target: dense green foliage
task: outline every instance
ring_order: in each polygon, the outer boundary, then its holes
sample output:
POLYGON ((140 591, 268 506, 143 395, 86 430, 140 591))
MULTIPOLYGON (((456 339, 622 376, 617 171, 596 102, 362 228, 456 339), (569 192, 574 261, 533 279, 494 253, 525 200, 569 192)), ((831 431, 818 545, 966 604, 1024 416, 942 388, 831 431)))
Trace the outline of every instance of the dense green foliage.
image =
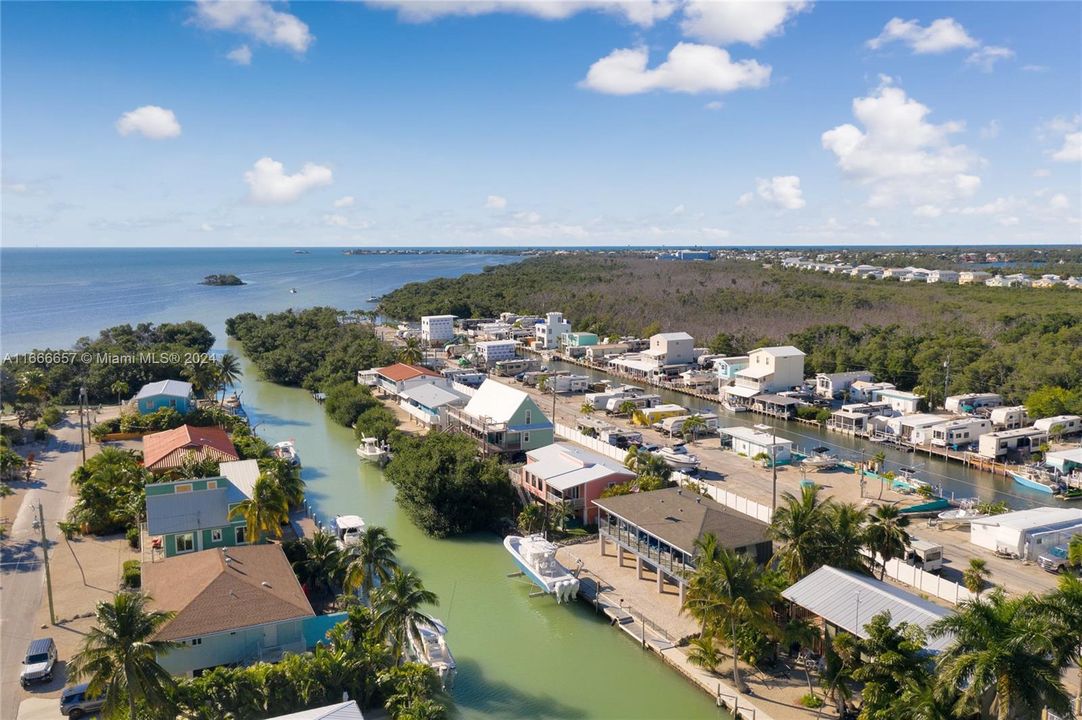
POLYGON ((397 488, 396 499, 416 525, 431 536, 442 537, 494 527, 498 521, 513 516, 513 490, 507 472, 495 458, 480 459, 476 443, 466 436, 439 432, 432 432, 422 437, 403 436, 394 444, 394 455, 386 469, 386 477, 397 488))
POLYGON ((227 333, 240 341, 245 352, 267 380, 284 385, 302 386, 313 391, 321 391, 347 381, 355 381, 357 370, 389 364, 395 360, 392 351, 376 337, 370 326, 355 323, 339 324, 341 312, 329 307, 320 307, 297 311, 290 310, 265 316, 243 313, 226 321, 227 333))
POLYGON ((237 286, 247 284, 234 274, 212 274, 205 277, 200 284, 212 286, 237 286))
POLYGON ((359 416, 367 410, 380 404, 379 400, 374 397, 368 387, 358 384, 353 380, 344 380, 327 389, 324 410, 336 422, 346 427, 351 427, 359 416))
POLYGON ((123 531, 136 525, 145 511, 144 485, 150 481, 150 475, 142 465, 141 453, 112 447, 106 447, 73 472, 72 481, 76 489, 76 501, 68 514, 68 521, 74 523, 88 534, 109 534, 123 531))

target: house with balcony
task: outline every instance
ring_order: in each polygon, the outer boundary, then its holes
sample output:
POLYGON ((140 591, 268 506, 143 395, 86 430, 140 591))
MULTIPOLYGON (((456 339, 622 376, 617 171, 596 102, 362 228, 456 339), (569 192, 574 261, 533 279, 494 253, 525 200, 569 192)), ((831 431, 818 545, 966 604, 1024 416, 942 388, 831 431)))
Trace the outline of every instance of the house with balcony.
POLYGON ((430 345, 444 344, 454 339, 455 335, 454 323, 456 315, 445 314, 445 315, 421 316, 421 339, 430 345))
POLYGON ((617 461, 573 444, 560 442, 526 452, 527 463, 519 469, 518 484, 530 495, 540 502, 550 506, 565 504, 584 525, 594 523, 598 510, 593 501, 601 498, 601 493, 610 486, 624 484, 634 479, 636 475, 617 461))
POLYGON ((534 325, 534 342, 533 347, 537 349, 552 350, 559 346, 560 338, 567 333, 571 332, 572 327, 570 322, 564 319, 563 313, 558 312, 548 312, 544 321, 534 325))
POLYGON ((468 402, 469 396, 455 388, 444 380, 426 382, 410 386, 399 394, 399 404, 402 409, 421 425, 428 428, 445 428, 448 421, 448 410, 453 407, 462 407, 468 402))
POLYGON ((756 349, 750 352, 748 367, 737 372, 735 386, 753 390, 757 393, 774 393, 790 390, 804 383, 804 361, 805 353, 793 346, 776 346, 756 349))
POLYGON ((137 394, 133 397, 132 402, 139 414, 148 414, 163 408, 171 408, 182 414, 186 414, 191 410, 195 409, 196 403, 191 383, 175 380, 164 380, 144 385, 137 394))
POLYGON ((179 468, 188 460, 199 462, 210 460, 221 462, 238 460, 239 456, 227 432, 217 427, 198 427, 185 424, 177 428, 147 435, 142 438, 144 467, 149 471, 155 473, 166 472, 179 468))
POLYGON ((431 381, 436 378, 441 378, 440 374, 426 367, 402 363, 395 363, 388 366, 373 369, 366 375, 372 379, 366 383, 392 396, 399 396, 406 388, 431 381))
POLYGON ((463 432, 477 439, 485 452, 516 455, 550 444, 554 441, 554 426, 529 394, 494 380, 487 379, 463 408, 447 407, 447 427, 452 430, 463 432))
POLYGON ((814 377, 815 394, 820 397, 828 399, 839 397, 848 392, 854 382, 870 382, 874 381, 874 375, 870 371, 862 370, 837 373, 819 373, 814 377))
MULTIPOLYGON (((154 560, 158 560, 214 548, 230 547, 248 544, 244 518, 229 519, 229 513, 234 507, 251 496, 251 486, 238 486, 224 476, 186 479, 177 481, 146 484, 146 520, 145 527, 147 539, 144 543, 144 555, 154 560)), ((230 468, 231 473, 243 472, 244 469, 230 468)), ((244 462, 255 464, 255 459, 244 462)), ((240 463, 222 463, 235 466, 240 463)))
POLYGON ((918 412, 926 398, 922 395, 892 388, 875 389, 871 393, 871 402, 888 402, 893 411, 902 415, 910 414, 918 412))

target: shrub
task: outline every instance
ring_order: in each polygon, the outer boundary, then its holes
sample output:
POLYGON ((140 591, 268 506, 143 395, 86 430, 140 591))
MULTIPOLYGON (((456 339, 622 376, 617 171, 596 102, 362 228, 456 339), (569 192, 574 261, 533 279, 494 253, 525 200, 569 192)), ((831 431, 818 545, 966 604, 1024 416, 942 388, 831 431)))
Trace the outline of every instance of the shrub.
POLYGON ((367 387, 359 385, 352 381, 344 381, 330 388, 326 393, 325 410, 328 415, 338 423, 346 427, 350 427, 364 411, 377 405, 379 401, 373 397, 367 387))
POLYGON ((64 416, 64 414, 57 406, 47 406, 43 412, 41 420, 49 426, 54 426, 59 423, 64 416))
POLYGON ((50 426, 43 421, 39 420, 33 427, 33 439, 36 441, 43 441, 47 439, 49 435, 50 426))
POLYGON ((122 584, 128 588, 135 589, 140 588, 141 584, 141 568, 140 561, 136 560, 128 560, 123 563, 122 576, 122 584))
POLYGON ((136 526, 129 527, 125 534, 127 540, 131 548, 138 549, 140 542, 140 529, 136 526))
POLYGON ((364 437, 374 437, 381 441, 385 441, 396 428, 398 421, 394 413, 389 409, 381 405, 377 405, 368 408, 361 413, 356 420, 356 436, 359 440, 364 437))
POLYGON ((57 521, 57 527, 68 541, 70 540, 79 534, 79 527, 76 523, 65 521, 57 521))
POLYGON ((801 706, 811 709, 818 709, 824 705, 824 700, 818 696, 811 693, 807 693, 800 697, 798 701, 801 706))
POLYGON ((91 437, 95 440, 101 442, 107 435, 120 432, 120 418, 113 418, 91 426, 90 431, 91 437))

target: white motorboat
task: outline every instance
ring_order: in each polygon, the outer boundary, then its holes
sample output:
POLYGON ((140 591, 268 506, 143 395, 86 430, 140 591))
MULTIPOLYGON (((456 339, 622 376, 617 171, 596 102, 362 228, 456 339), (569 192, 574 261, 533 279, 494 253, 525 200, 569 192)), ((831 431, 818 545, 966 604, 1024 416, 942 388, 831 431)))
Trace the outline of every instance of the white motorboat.
POLYGON ((964 500, 957 508, 953 508, 939 513, 937 517, 940 522, 948 522, 958 524, 968 524, 974 520, 986 517, 986 513, 978 512, 976 501, 964 500))
POLYGON ((697 456, 688 452, 684 446, 677 446, 675 447, 663 447, 656 453, 668 465, 675 470, 686 470, 698 468, 701 462, 697 456))
POLYGON ((452 686, 456 670, 456 663, 446 641, 447 628, 439 619, 431 618, 431 625, 421 625, 417 627, 418 637, 408 633, 409 646, 411 659, 429 666, 436 672, 444 689, 448 689, 452 686))
POLYGON ((351 550, 359 545, 365 526, 363 519, 356 515, 338 515, 330 522, 330 530, 335 536, 338 548, 342 550, 351 550))
POLYGON ((723 408, 731 412, 735 413, 739 413, 748 411, 748 407, 734 403, 729 400, 724 400, 721 404, 723 408))
POLYGON ((299 454, 296 450, 294 442, 291 439, 274 444, 272 450, 275 456, 281 459, 287 460, 291 465, 300 466, 301 462, 299 454))
POLYGON ((557 561, 555 555, 557 548, 542 536, 536 534, 525 537, 517 536, 507 536, 504 540, 504 546, 527 577, 545 593, 555 595, 559 603, 572 600, 578 592, 580 580, 557 561))
POLYGON ((805 465, 814 470, 820 470, 829 469, 837 466, 840 461, 838 457, 831 452, 829 448, 825 447, 816 447, 801 461, 801 465, 805 465))
POLYGON ((371 437, 362 437, 362 444, 356 448, 356 454, 363 460, 380 463, 386 460, 388 455, 387 451, 380 445, 378 439, 371 437))

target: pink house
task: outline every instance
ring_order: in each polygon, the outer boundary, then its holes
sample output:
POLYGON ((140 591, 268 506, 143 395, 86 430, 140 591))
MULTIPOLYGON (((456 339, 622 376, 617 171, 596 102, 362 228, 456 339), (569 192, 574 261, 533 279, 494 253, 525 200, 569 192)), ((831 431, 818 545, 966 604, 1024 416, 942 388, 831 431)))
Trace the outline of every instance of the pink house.
POLYGON ((570 443, 554 443, 527 452, 527 462, 520 470, 520 483, 523 488, 541 502, 551 504, 567 501, 583 524, 596 522, 597 508, 593 503, 609 485, 622 484, 634 478, 635 474, 616 461, 570 443))

